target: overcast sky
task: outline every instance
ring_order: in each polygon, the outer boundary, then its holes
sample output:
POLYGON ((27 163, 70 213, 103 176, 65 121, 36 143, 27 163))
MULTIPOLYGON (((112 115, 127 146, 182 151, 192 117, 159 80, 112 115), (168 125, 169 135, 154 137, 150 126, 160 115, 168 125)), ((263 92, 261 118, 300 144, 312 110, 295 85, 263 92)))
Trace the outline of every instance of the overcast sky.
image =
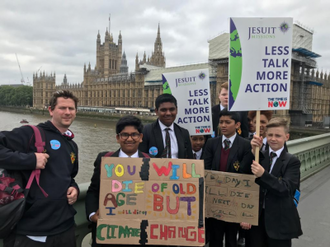
POLYGON ((82 0, 58 0, 54 1, 34 0, 25 1, 21 0, 13 1, 5 0, 0 2, 0 84, 14 84, 21 82, 21 76, 15 54, 17 55, 25 81, 32 85, 33 73, 37 71, 44 71, 49 74, 55 71, 57 84, 62 83, 65 72, 70 83, 79 83, 83 81, 83 65, 90 63, 93 69, 96 61, 96 37, 99 29, 101 36, 101 42, 103 43, 106 29, 109 25, 108 17, 111 13, 111 31, 117 44, 119 31, 122 33, 123 49, 126 53, 130 72, 134 70, 135 57, 138 52, 140 60, 145 50, 148 57, 152 53, 157 32, 157 26, 160 22, 161 34, 167 67, 208 61, 208 40, 229 29, 229 17, 293 17, 297 21, 314 30, 313 51, 323 56, 316 60, 319 68, 330 72, 330 30, 329 19, 330 1, 326 0, 281 0, 271 1, 267 0, 207 1, 194 0, 188 1, 169 0, 165 1, 147 0, 101 0, 90 1, 82 0))

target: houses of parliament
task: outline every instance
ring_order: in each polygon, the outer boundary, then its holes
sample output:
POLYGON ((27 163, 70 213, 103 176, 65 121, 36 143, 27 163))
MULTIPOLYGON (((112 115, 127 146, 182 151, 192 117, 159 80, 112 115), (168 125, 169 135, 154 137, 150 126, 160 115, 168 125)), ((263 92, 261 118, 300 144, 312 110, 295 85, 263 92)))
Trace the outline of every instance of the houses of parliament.
MULTIPOLYGON (((204 63, 173 67, 166 67, 166 60, 161 37, 160 27, 159 23, 154 44, 154 49, 151 55, 147 57, 145 51, 141 59, 136 54, 134 72, 128 71, 126 54, 123 50, 123 37, 119 32, 117 44, 114 40, 113 36, 106 30, 103 43, 99 32, 96 38, 96 63, 93 69, 91 64, 83 65, 83 82, 76 84, 69 83, 65 74, 61 85, 56 85, 56 75, 43 73, 33 74, 33 108, 43 108, 48 105, 48 100, 55 91, 67 89, 73 92, 79 99, 79 106, 94 107, 103 107, 154 108, 155 100, 158 95, 162 94, 162 74, 167 73, 192 70, 209 69, 209 76, 212 105, 218 104, 218 94, 221 84, 228 80, 229 33, 223 33, 208 41, 209 50, 208 61, 204 63)), ((318 70, 316 60, 320 55, 312 51, 313 31, 296 22, 293 27, 293 36, 291 70, 290 101, 290 110, 275 111, 275 115, 279 115, 290 119, 292 123, 298 124, 307 120, 315 122, 322 122, 324 117, 330 116, 330 75, 318 70)))

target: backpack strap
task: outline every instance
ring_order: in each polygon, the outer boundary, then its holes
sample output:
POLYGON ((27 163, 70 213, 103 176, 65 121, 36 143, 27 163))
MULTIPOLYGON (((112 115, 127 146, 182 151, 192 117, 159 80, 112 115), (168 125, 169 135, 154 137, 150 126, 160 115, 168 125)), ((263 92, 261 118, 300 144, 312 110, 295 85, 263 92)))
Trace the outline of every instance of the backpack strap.
MULTIPOLYGON (((42 139, 40 130, 37 126, 31 125, 27 125, 29 126, 33 129, 35 137, 35 147, 37 148, 37 152, 39 153, 43 153, 45 147, 45 143, 42 139)), ((42 192, 45 197, 48 197, 48 194, 44 191, 40 185, 40 173, 41 173, 40 169, 35 169, 37 170, 33 170, 30 176, 27 184, 25 188, 26 189, 30 189, 31 186, 34 179, 35 177, 38 186, 42 192)))

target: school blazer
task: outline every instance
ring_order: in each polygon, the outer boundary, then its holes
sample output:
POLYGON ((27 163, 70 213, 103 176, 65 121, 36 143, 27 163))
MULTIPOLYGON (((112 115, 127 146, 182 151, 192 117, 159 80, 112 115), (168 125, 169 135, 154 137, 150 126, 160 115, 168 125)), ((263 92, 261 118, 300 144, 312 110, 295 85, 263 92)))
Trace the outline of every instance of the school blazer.
MULTIPOLYGON (((251 152, 251 146, 248 140, 243 138, 237 135, 230 150, 227 162, 226 172, 241 173, 247 173, 251 170, 251 166, 253 158, 253 154, 251 152)), ((209 138, 206 144, 203 156, 205 169, 219 171, 220 167, 221 154, 222 142, 222 136, 219 136, 215 138, 209 138)))
POLYGON ((263 175, 259 178, 256 178, 255 182, 260 185, 260 193, 259 208, 263 209, 263 202, 265 202, 264 214, 265 218, 265 226, 267 234, 270 238, 277 239, 289 239, 296 238, 302 234, 300 219, 297 208, 294 203, 293 198, 296 189, 299 189, 300 183, 300 161, 294 155, 290 154, 284 149, 274 165, 271 173, 268 172, 270 168, 269 151, 262 151, 260 157, 260 164, 264 167, 265 171, 263 175))
MULTIPOLYGON (((163 138, 158 120, 153 123, 146 125, 143 130, 143 140, 141 144, 140 142, 139 149, 140 151, 149 154, 149 150, 151 147, 155 147, 158 149, 158 153, 153 157, 157 158, 161 158, 164 149, 163 138)), ((174 123, 174 130, 176 137, 178 145, 178 158, 183 159, 193 159, 193 155, 189 132, 185 129, 181 127, 174 123)))

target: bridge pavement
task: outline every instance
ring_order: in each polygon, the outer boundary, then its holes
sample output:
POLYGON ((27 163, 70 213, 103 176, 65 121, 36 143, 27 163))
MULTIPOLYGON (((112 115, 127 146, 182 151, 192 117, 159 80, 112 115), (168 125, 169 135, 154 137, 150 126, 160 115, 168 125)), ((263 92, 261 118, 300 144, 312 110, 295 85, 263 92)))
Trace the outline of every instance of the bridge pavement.
POLYGON ((298 209, 301 219, 303 234, 299 239, 293 239, 293 247, 330 247, 330 165, 309 178, 301 182, 301 197, 298 209))

